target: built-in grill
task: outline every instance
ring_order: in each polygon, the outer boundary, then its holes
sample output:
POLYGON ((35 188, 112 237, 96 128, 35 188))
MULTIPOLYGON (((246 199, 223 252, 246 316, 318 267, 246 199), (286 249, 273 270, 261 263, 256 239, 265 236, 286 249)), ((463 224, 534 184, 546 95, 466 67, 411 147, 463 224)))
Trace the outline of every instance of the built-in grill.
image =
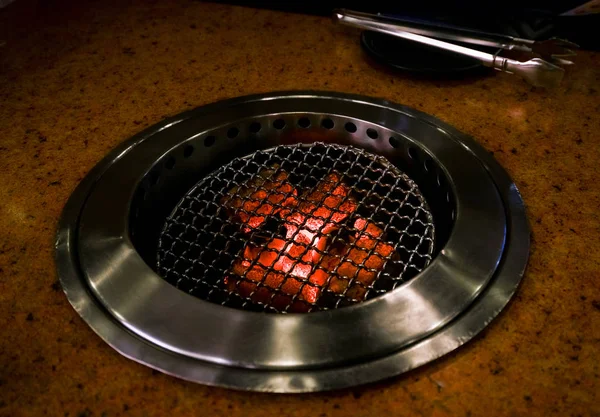
POLYGON ((143 132, 114 150, 84 179, 65 207, 57 239, 57 262, 61 281, 71 303, 97 333, 122 354, 170 374, 203 383, 263 391, 302 392, 338 388, 372 381, 400 373, 437 358, 469 340, 496 316, 514 293, 526 266, 529 237, 521 197, 503 169, 476 142, 431 116, 381 100, 333 93, 295 92, 246 97, 209 105, 168 120, 143 132))

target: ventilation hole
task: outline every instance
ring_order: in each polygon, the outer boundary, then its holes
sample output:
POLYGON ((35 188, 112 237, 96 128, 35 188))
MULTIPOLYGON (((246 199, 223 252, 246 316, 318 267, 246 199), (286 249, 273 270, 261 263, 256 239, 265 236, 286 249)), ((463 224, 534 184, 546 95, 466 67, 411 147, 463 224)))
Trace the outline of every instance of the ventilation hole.
POLYGON ((311 124, 310 120, 307 118, 305 117, 298 120, 298 125, 302 128, 308 128, 311 124))
POLYGON ((391 136, 389 139, 389 141, 390 145, 394 148, 399 148, 400 146, 400 140, 395 137, 391 136))
POLYGON ((378 138, 378 134, 376 130, 371 128, 368 128, 366 132, 368 137, 372 139, 376 139, 378 138))
POLYGON ((408 154, 410 158, 415 160, 418 161, 418 154, 416 149, 412 147, 409 147, 408 150, 408 154))
POLYGON ((150 185, 153 186, 157 184, 159 180, 160 175, 159 174, 157 171, 154 171, 150 173, 150 185))
POLYGON ((451 200, 451 197, 450 192, 447 192, 446 195, 446 200, 449 204, 451 200))
POLYGON ((426 159, 424 162, 424 167, 427 172, 432 172, 433 168, 433 161, 430 159, 426 159))
POLYGON ((443 187, 445 183, 444 177, 438 171, 437 176, 437 183, 438 187, 443 187))
POLYGON ((187 145, 184 149, 184 150, 183 154, 185 158, 189 158, 192 154, 194 150, 194 147, 191 145, 187 145))
POLYGON ((206 147, 210 147, 215 143, 216 139, 216 137, 214 136, 207 136, 204 140, 204 144, 206 147))
POLYGON ((273 123, 273 127, 276 129, 280 130, 284 128, 286 124, 284 120, 282 119, 276 119, 273 123))
POLYGON ((252 122, 249 127, 249 131, 254 134, 258 133, 261 129, 262 127, 260 123, 258 122, 252 122))
POLYGON ((235 127, 231 127, 227 132, 227 137, 231 139, 232 139, 237 137, 239 133, 239 129, 235 127))
POLYGON ((327 119, 323 119, 321 123, 321 126, 326 129, 332 129, 334 126, 334 121, 328 118, 327 119))
POLYGON ((350 133, 355 133, 357 130, 357 128, 355 124, 351 122, 349 122, 345 124, 345 129, 350 133))
POLYGON ((451 213, 451 220, 454 221, 455 221, 456 217, 456 213, 455 210, 452 210, 451 213))
POLYGON ((176 160, 171 156, 169 157, 168 157, 165 163, 165 167, 170 170, 175 166, 176 160))

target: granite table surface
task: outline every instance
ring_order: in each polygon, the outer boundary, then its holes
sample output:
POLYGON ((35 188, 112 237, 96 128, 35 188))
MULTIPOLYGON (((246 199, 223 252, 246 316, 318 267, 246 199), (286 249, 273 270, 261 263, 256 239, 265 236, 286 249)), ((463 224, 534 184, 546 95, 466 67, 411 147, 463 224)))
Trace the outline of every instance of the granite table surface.
POLYGON ((165 1, 43 2, 19 0, 0 11, 0 416, 139 416, 379 416, 600 416, 600 164, 600 53, 581 51, 559 89, 549 91, 533 88, 511 75, 496 73, 452 79, 418 77, 394 71, 369 59, 360 49, 358 32, 336 26, 328 18, 185 0, 165 1), (123 357, 106 345, 80 318, 68 302, 59 285, 53 257, 54 234, 64 202, 88 171, 118 143, 164 118, 214 101, 248 94, 301 89, 325 90, 361 94, 404 104, 433 115, 474 137, 504 166, 522 192, 533 234, 529 266, 515 299, 489 327, 467 345, 433 363, 396 378, 356 388, 318 394, 290 395, 249 393, 189 383, 152 370, 123 357))

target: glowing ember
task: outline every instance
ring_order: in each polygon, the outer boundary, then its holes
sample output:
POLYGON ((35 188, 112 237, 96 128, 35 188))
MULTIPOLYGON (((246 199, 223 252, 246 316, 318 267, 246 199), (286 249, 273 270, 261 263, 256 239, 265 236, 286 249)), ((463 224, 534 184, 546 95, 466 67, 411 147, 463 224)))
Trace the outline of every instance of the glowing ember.
POLYGON ((282 226, 282 236, 276 238, 271 231, 269 238, 261 245, 250 241, 246 244, 239 259, 234 262, 225 281, 228 290, 256 302, 270 305, 281 311, 305 312, 310 310, 311 304, 315 304, 325 289, 355 300, 364 300, 368 287, 373 283, 389 258, 393 255, 393 247, 382 241, 383 230, 371 222, 356 216, 357 203, 350 193, 350 188, 341 182, 340 175, 333 173, 328 175, 308 194, 299 197, 298 191, 288 180, 288 174, 276 167, 261 171, 258 176, 239 187, 234 187, 222 201, 230 216, 243 225, 242 229, 246 234, 259 233, 269 217, 280 219, 282 226), (348 227, 349 235, 341 241, 333 236, 343 227, 348 227), (353 221, 351 227, 345 224, 353 214, 353 221))

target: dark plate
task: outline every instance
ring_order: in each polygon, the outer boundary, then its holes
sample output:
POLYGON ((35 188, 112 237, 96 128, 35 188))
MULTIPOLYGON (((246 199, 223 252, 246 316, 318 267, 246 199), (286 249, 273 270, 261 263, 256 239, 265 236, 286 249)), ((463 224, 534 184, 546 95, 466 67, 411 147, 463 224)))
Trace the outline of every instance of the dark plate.
MULTIPOLYGON (((483 72, 488 71, 478 60, 434 47, 376 32, 366 31, 361 34, 361 45, 370 56, 378 61, 400 70, 418 73, 436 75, 446 75, 483 72)), ((476 48, 484 52, 495 53, 495 49, 480 47, 476 48)), ((472 49, 472 45, 461 44, 472 49)))

